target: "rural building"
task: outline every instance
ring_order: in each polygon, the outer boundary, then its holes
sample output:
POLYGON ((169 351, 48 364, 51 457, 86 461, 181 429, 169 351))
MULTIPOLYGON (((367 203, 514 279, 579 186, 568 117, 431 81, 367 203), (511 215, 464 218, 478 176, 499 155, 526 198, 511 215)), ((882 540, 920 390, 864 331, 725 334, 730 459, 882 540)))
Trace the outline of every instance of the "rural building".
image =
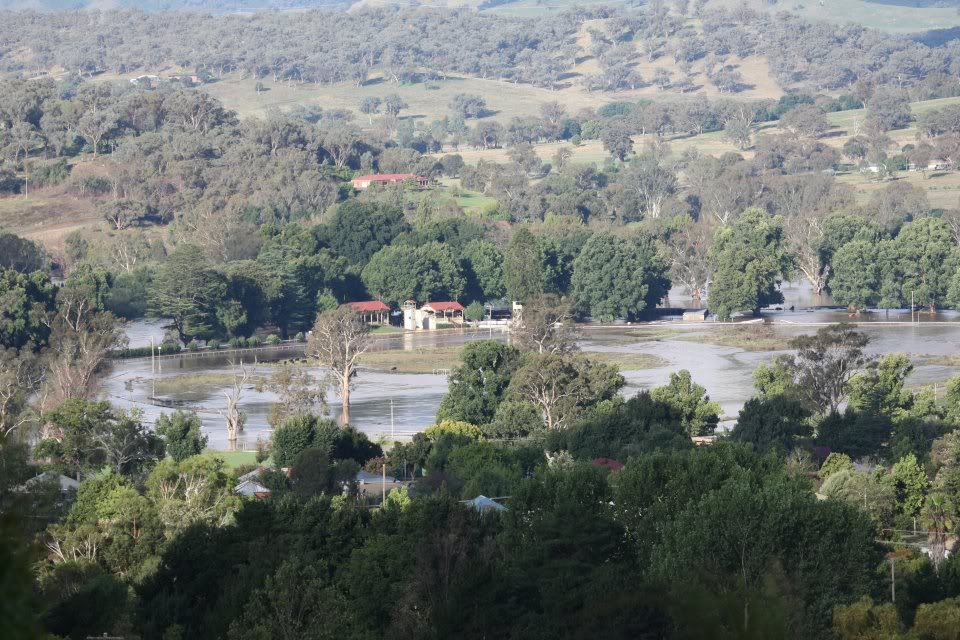
POLYGON ((444 323, 462 325, 464 321, 464 308, 459 302, 453 301, 428 302, 418 309, 414 300, 407 300, 403 306, 404 328, 408 330, 430 330, 438 328, 439 324, 444 323))
POLYGON ((147 88, 152 88, 155 84, 160 82, 161 78, 156 75, 142 75, 134 78, 130 79, 130 84, 137 86, 144 86, 147 88))
POLYGON ((364 322, 371 324, 385 325, 389 324, 390 311, 390 307, 381 301, 358 301, 345 303, 355 312, 360 315, 364 322))
POLYGON ((486 303, 484 306, 485 318, 490 321, 503 320, 510 320, 513 315, 513 307, 504 301, 499 303, 486 303))
POLYGON ((405 174, 371 174, 357 177, 352 180, 353 188, 359 190, 364 190, 373 184, 380 185, 396 184, 401 183, 407 180, 414 180, 419 187, 426 187, 429 183, 429 179, 425 177, 414 174, 407 173, 405 174))
POLYGON ((708 309, 692 309, 684 311, 682 318, 684 322, 702 322, 706 321, 708 314, 708 309))

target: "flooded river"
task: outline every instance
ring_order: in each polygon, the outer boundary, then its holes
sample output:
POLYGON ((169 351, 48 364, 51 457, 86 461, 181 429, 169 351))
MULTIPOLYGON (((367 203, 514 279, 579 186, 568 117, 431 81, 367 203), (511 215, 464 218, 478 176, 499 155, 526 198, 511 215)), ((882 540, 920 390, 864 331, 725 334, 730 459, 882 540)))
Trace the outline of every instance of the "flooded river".
MULTIPOLYGON (((634 335, 636 326, 588 327, 583 330, 581 345, 585 350, 656 355, 664 364, 650 369, 623 372, 627 382, 624 395, 667 383, 670 373, 688 368, 697 382, 705 387, 713 400, 719 401, 726 416, 734 416, 753 393, 751 372, 783 351, 746 351, 740 348, 687 340, 688 333, 707 334, 720 328, 712 322, 699 325, 684 323, 677 319, 649 325, 671 330, 659 339, 634 335)), ((910 379, 911 384, 940 383, 955 373, 956 367, 922 363, 929 356, 960 356, 960 315, 954 311, 922 316, 920 322, 911 324, 910 310, 879 311, 851 318, 844 311, 809 308, 810 304, 829 304, 829 300, 813 300, 806 286, 785 287, 785 310, 765 311, 762 323, 784 339, 815 331, 824 324, 854 320, 871 338, 870 351, 879 355, 903 351, 919 363, 910 379)), ((157 397, 199 414, 213 449, 227 448, 224 422, 218 411, 226 407, 225 393, 236 365, 228 355, 205 357, 165 357, 152 372, 150 359, 116 362, 103 386, 103 396, 122 408, 140 407, 148 422, 173 409, 157 406, 151 398, 157 397), (166 393, 156 392, 157 383, 166 393)), ((432 423, 448 382, 445 374, 415 374, 362 370, 352 395, 351 412, 353 425, 372 436, 407 438, 432 423)), ((377 337, 374 350, 407 350, 458 346, 475 339, 507 339, 503 333, 484 332, 401 334, 377 337)), ((258 437, 269 438, 268 414, 274 395, 251 384, 244 390, 240 406, 247 413, 247 425, 238 445, 252 449, 258 437)), ((249 351, 243 357, 252 376, 269 377, 272 361, 297 356, 292 351, 258 350, 256 365, 249 351)), ((141 346, 163 335, 163 322, 134 322, 127 331, 132 346, 141 346)), ((329 391, 330 416, 338 416, 338 397, 329 391)), ((671 303, 678 307, 687 303, 680 292, 671 292, 671 303)), ((319 381, 325 373, 315 366, 309 372, 319 381)))

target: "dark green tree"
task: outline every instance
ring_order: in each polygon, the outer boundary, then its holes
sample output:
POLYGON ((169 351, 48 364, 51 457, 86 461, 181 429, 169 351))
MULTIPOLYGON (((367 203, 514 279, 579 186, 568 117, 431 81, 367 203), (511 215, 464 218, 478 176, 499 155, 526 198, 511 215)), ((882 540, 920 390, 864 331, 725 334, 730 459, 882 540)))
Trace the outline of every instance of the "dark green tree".
POLYGON ((524 302, 543 293, 545 285, 543 261, 543 252, 536 238, 527 228, 521 228, 515 232, 504 255, 503 269, 506 292, 509 299, 513 301, 524 302))
POLYGON ((674 414, 680 416, 683 427, 691 436, 702 435, 713 432, 719 420, 722 409, 718 403, 711 401, 704 387, 693 382, 690 372, 685 370, 670 374, 670 380, 667 385, 655 388, 651 392, 652 399, 668 406, 673 410, 674 414))
POLYGON ((46 275, 39 271, 31 274, 23 274, 11 269, 1 269, 0 274, 0 347, 6 348, 38 350, 47 344, 51 332, 49 319, 56 312, 55 301, 57 291, 46 275))
POLYGON ((374 254, 390 243, 400 234, 408 229, 401 208, 382 204, 349 200, 338 206, 335 214, 323 231, 323 238, 331 249, 354 264, 364 266, 374 254))
POLYGON ((736 425, 731 435, 732 439, 750 443, 759 452, 766 452, 772 450, 785 453, 790 451, 800 444, 800 439, 808 437, 813 433, 809 420, 810 414, 800 401, 781 395, 776 395, 771 397, 752 398, 746 402, 739 414, 736 425))
POLYGON ((164 439, 167 453, 177 462, 202 453, 206 446, 208 439, 201 433, 201 421, 195 414, 182 411, 177 411, 171 414, 160 414, 155 423, 155 431, 164 439))
POLYGON ((158 317, 170 318, 181 339, 186 343, 193 338, 208 338, 216 336, 221 330, 218 311, 225 301, 227 293, 227 279, 211 266, 200 248, 190 245, 183 245, 173 252, 158 270, 150 291, 149 309, 158 317))
POLYGON ((653 309, 669 290, 668 265, 654 239, 644 234, 640 234, 627 238, 606 233, 593 235, 585 244, 582 251, 575 261, 572 282, 572 294, 581 312, 601 320, 610 321, 618 318, 637 319, 643 311, 653 309))
POLYGON ((516 348, 494 341, 478 341, 466 345, 461 353, 461 364, 451 373, 449 390, 441 402, 437 416, 437 421, 450 420, 462 421, 477 425, 483 425, 491 422, 494 418, 498 406, 504 397, 512 375, 519 365, 520 355, 516 348))
POLYGON ((369 292, 384 301, 396 305, 410 299, 422 302, 442 300, 457 300, 463 296, 467 283, 459 261, 449 247, 436 241, 421 246, 393 245, 384 248, 375 254, 364 268, 361 276, 369 292))
POLYGON ((762 307, 783 301, 783 297, 778 288, 781 278, 789 276, 792 266, 784 237, 782 217, 772 216, 761 209, 753 208, 742 213, 732 225, 718 230, 711 252, 711 260, 714 270, 713 280, 709 290, 709 307, 720 320, 728 320, 736 311, 750 311, 757 315, 762 307))

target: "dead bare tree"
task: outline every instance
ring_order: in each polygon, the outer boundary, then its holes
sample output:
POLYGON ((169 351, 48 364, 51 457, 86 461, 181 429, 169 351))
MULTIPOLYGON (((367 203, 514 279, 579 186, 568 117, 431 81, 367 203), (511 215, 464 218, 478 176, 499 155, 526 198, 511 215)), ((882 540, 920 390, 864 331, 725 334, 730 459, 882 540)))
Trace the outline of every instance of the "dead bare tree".
POLYGON ((671 275, 674 282, 684 285, 694 302, 699 304, 706 293, 711 274, 711 264, 708 254, 717 228, 706 220, 685 223, 681 228, 671 232, 665 243, 669 250, 671 263, 671 275))
POLYGON ((811 284, 816 295, 820 295, 826 285, 830 270, 830 265, 823 262, 822 249, 824 237, 823 217, 813 213, 791 215, 786 218, 785 230, 786 236, 796 258, 796 265, 811 284))
POLYGON ((8 435, 31 421, 35 416, 28 409, 28 398, 40 385, 44 377, 43 368, 36 358, 26 353, 18 354, 12 349, 0 350, 0 442, 8 435))
POLYGON ((343 424, 349 424, 350 394, 355 376, 357 375, 361 356, 366 352, 370 345, 369 327, 360 317, 348 307, 342 307, 335 310, 326 311, 319 314, 308 343, 308 355, 316 359, 322 366, 329 367, 331 381, 336 388, 341 399, 342 409, 340 419, 343 424))
POLYGON ((249 373, 241 360, 239 367, 239 371, 235 372, 233 383, 230 389, 224 391, 226 402, 226 408, 218 411, 225 420, 227 429, 228 450, 232 451, 236 449, 238 434, 242 433, 246 417, 245 413, 241 411, 239 406, 242 398, 244 387, 249 378, 249 373))
POLYGON ((56 404, 66 399, 87 397, 93 389, 97 374, 104 368, 107 355, 111 350, 121 347, 126 343, 126 338, 119 329, 116 319, 111 313, 97 310, 91 301, 91 296, 81 290, 71 291, 65 288, 61 297, 58 313, 51 319, 51 356, 49 360, 47 383, 48 389, 44 397, 56 404))
POLYGON ((573 322, 573 315, 569 304, 555 295, 542 295, 525 303, 522 312, 515 317, 510 325, 511 335, 521 350, 540 353, 569 353, 577 350, 578 333, 573 322))

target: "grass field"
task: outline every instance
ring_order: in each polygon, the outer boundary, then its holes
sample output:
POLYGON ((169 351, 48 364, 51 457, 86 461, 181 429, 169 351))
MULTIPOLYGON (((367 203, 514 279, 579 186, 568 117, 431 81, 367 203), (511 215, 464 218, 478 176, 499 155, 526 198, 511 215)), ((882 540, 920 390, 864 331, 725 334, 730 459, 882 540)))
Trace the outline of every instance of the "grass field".
POLYGON ((893 33, 907 33, 952 27, 960 25, 960 15, 955 7, 938 7, 920 8, 869 3, 861 0, 826 0, 822 3, 815 0, 803 0, 795 3, 782 2, 769 6, 772 11, 788 10, 811 20, 839 23, 853 23, 893 33))
POLYGON ((203 455, 214 458, 219 458, 223 459, 228 469, 232 470, 245 465, 256 465, 256 451, 217 451, 208 449, 204 451, 203 455))
MULTIPOLYGON (((412 374, 428 374, 443 370, 451 370, 459 365, 462 346, 455 347, 429 348, 410 350, 396 350, 376 352, 369 352, 362 357, 362 365, 375 370, 412 374)), ((616 365, 622 370, 641 370, 666 366, 668 362, 658 356, 641 353, 613 352, 583 350, 584 355, 597 362, 616 365)), ((641 342, 644 338, 638 338, 632 342, 641 342)))
POLYGON ((752 324, 744 327, 728 327, 713 329, 703 332, 680 337, 680 340, 718 345, 722 346, 739 348, 748 351, 774 351, 787 349, 791 337, 777 332, 774 328, 767 325, 752 324))
POLYGON ((258 96, 255 89, 256 81, 249 78, 242 80, 230 78, 204 86, 205 90, 242 116, 262 116, 271 109, 289 110, 297 105, 311 105, 326 108, 342 108, 357 111, 359 124, 367 124, 367 117, 358 112, 359 103, 366 97, 382 97, 394 93, 400 95, 410 106, 401 113, 401 118, 409 118, 431 120, 451 115, 449 104, 455 95, 461 93, 483 95, 494 118, 503 122, 515 116, 539 115, 540 104, 555 100, 561 101, 572 112, 584 107, 598 107, 619 98, 608 94, 589 93, 576 88, 553 90, 498 80, 450 76, 446 80, 400 85, 386 82, 376 76, 360 88, 351 83, 320 86, 309 84, 274 83, 268 79, 260 80, 269 89, 258 96))

